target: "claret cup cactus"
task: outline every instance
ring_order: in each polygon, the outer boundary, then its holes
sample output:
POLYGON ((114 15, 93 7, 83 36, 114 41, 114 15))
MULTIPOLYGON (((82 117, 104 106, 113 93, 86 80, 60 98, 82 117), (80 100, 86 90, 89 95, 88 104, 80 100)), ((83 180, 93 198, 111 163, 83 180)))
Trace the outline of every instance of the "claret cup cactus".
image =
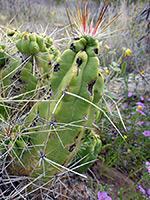
MULTIPOLYGON (((61 55, 57 54, 50 76, 48 89, 44 95, 35 103, 31 109, 23 113, 18 123, 16 120, 9 130, 7 124, 3 129, 5 137, 3 136, 2 142, 4 155, 6 151, 13 157, 13 162, 11 166, 11 170, 15 174, 27 175, 47 182, 58 176, 70 171, 78 174, 86 170, 96 158, 101 148, 101 142, 99 136, 96 135, 96 131, 92 125, 98 117, 98 109, 92 105, 97 105, 101 101, 104 84, 104 79, 99 70, 99 42, 97 38, 104 35, 107 27, 114 19, 104 27, 102 27, 102 20, 105 12, 108 6, 104 4, 96 24, 94 27, 93 20, 88 28, 88 11, 89 1, 81 3, 82 11, 80 11, 78 0, 76 16, 70 10, 70 17, 74 23, 77 36, 68 43, 68 47, 61 55), (10 138, 5 142, 6 135, 10 138)), ((24 55, 33 55, 39 65, 42 66, 41 70, 43 75, 47 70, 47 65, 42 64, 43 60, 47 59, 51 56, 48 43, 50 41, 44 41, 38 35, 31 33, 23 33, 20 37, 16 44, 19 51, 24 55)), ((30 66, 25 70, 29 71, 30 66)), ((0 121, 4 121, 3 116, 0 121)))
POLYGON ((50 77, 52 96, 48 102, 44 100, 36 104, 32 109, 29 115, 26 119, 26 126, 30 126, 29 130, 32 132, 31 141, 37 147, 31 149, 31 152, 25 150, 23 157, 23 162, 27 163, 26 158, 29 162, 27 166, 28 171, 32 171, 33 175, 41 173, 45 171, 47 177, 52 175, 58 172, 57 162, 63 166, 66 166, 77 152, 81 142, 88 133, 88 127, 90 128, 94 119, 94 115, 96 111, 89 103, 79 98, 69 95, 68 92, 80 96, 93 103, 98 103, 102 95, 103 85, 103 78, 98 69, 99 62, 97 57, 98 47, 98 42, 93 39, 91 44, 89 44, 89 38, 84 37, 78 40, 72 41, 68 48, 56 62, 52 73, 50 77), (42 156, 45 168, 44 170, 42 165, 36 169, 39 164, 40 156, 42 156), (94 49, 97 49, 95 54, 94 49), (71 48, 73 44, 74 49, 71 48), (35 166, 34 167, 32 161, 33 161, 35 166), (84 41, 82 46, 83 39, 84 41))

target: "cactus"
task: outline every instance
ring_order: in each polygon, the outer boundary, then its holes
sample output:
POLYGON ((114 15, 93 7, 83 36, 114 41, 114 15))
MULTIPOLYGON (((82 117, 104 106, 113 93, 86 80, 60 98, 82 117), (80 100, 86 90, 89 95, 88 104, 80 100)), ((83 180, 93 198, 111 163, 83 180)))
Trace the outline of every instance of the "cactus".
POLYGON ((79 35, 70 41, 66 50, 61 54, 52 44, 52 40, 45 35, 39 35, 35 33, 11 33, 9 37, 17 37, 14 41, 16 46, 12 52, 7 54, 11 56, 5 59, 4 50, 2 56, 3 60, 1 72, 1 84, 3 89, 2 96, 2 101, 5 97, 21 99, 19 94, 23 94, 22 99, 29 100, 33 99, 34 94, 38 101, 30 108, 23 104, 16 113, 13 107, 3 101, 0 105, 1 146, 1 150, 5 156, 6 152, 13 158, 13 162, 10 168, 11 172, 16 175, 26 175, 32 177, 36 180, 40 179, 47 183, 51 181, 56 177, 67 172, 73 172, 77 174, 84 172, 94 161, 101 149, 101 141, 99 136, 95 136, 96 131, 92 124, 98 118, 99 112, 94 105, 98 106, 101 100, 104 86, 104 79, 99 70, 99 42, 96 37, 102 34, 110 23, 103 28, 100 27, 102 19, 108 5, 103 7, 95 27, 93 27, 93 21, 88 29, 88 0, 82 16, 77 0, 77 5, 78 9, 77 14, 79 19, 76 19, 72 13, 71 17, 75 24, 79 35), (46 92, 38 92, 37 88, 46 87, 46 92))
POLYGON ((40 174, 44 173, 45 177, 44 180, 49 180, 50 177, 57 173, 60 173, 61 169, 58 170, 59 166, 66 166, 73 158, 79 149, 81 142, 88 133, 88 128, 85 132, 84 126, 90 127, 94 119, 95 108, 93 109, 90 104, 82 100, 65 94, 66 91, 76 94, 92 102, 97 103, 101 98, 103 87, 103 78, 98 69, 99 61, 97 57, 97 49, 96 54, 94 49, 98 47, 98 41, 92 40, 92 43, 88 42, 92 39, 88 37, 82 37, 78 41, 74 40, 69 44, 69 48, 63 52, 62 56, 57 59, 50 78, 51 82, 50 95, 50 101, 45 97, 32 108, 29 114, 29 116, 24 119, 24 124, 27 128, 23 130, 19 139, 17 134, 10 143, 20 147, 20 155, 17 148, 12 149, 18 156, 22 155, 18 162, 16 162, 17 168, 24 166, 20 171, 31 176, 37 177, 40 174), (81 44, 84 39, 84 45, 81 44), (28 130, 28 134, 26 134, 26 129, 28 130), (32 147, 33 143, 36 148, 32 147), (76 48, 72 49, 72 45, 76 48), (22 164, 20 166, 20 159, 22 164), (75 126, 73 126, 75 122, 75 126))

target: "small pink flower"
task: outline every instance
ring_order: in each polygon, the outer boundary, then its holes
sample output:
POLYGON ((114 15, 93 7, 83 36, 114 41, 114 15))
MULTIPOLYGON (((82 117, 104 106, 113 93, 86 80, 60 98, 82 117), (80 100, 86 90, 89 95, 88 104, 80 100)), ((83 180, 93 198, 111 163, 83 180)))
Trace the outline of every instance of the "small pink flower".
POLYGON ((145 130, 142 134, 146 136, 150 136, 150 131, 145 130))
POLYGON ((125 109, 128 105, 127 103, 124 103, 123 107, 124 106, 125 109))
POLYGON ((133 123, 131 121, 127 120, 127 123, 129 124, 133 123))
POLYGON ((128 93, 128 97, 130 97, 134 94, 131 92, 130 92, 128 93))
POLYGON ((108 196, 106 192, 103 192, 99 191, 98 194, 98 200, 112 200, 112 198, 108 196))
POLYGON ((136 114, 135 110, 134 112, 131 112, 132 115, 136 114))
POLYGON ((122 97, 118 97, 119 100, 125 99, 122 97))
POLYGON ((147 123, 144 121, 138 122, 142 125, 145 125, 147 123))
POLYGON ((137 111, 144 116, 146 116, 146 115, 143 111, 139 110, 137 111))
POLYGON ((142 134, 147 137, 149 137, 150 140, 150 131, 145 130, 142 134))
POLYGON ((140 98, 142 102, 144 99, 145 98, 141 96, 140 98))
POLYGON ((145 168, 147 168, 150 176, 150 162, 146 161, 145 166, 145 168))
POLYGON ((125 128, 128 130, 126 131, 131 130, 131 126, 129 126, 125 128))
POLYGON ((138 188, 139 186, 139 190, 143 193, 144 196, 146 193, 146 192, 139 184, 138 188))

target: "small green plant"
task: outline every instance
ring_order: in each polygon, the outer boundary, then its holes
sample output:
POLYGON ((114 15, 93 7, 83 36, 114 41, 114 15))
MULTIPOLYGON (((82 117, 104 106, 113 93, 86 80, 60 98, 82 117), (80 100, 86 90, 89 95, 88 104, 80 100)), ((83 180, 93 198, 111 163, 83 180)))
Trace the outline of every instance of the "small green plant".
POLYGON ((100 200, 104 198, 104 199, 107 198, 109 200, 111 200, 111 197, 108 196, 107 191, 109 188, 113 187, 113 185, 105 186, 100 185, 102 184, 97 184, 96 189, 95 187, 95 192, 92 190, 94 190, 93 187, 93 181, 91 178, 91 186, 92 192, 95 197, 98 197, 98 200, 100 200))

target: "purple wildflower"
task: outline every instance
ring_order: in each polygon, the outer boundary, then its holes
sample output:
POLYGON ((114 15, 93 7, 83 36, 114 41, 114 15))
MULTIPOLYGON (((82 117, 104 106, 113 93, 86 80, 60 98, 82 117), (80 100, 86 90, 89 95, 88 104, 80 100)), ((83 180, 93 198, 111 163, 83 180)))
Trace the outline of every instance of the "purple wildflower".
POLYGON ((123 107, 124 106, 125 109, 128 105, 127 103, 124 103, 123 107))
POLYGON ((145 98, 141 96, 140 98, 142 102, 144 99, 145 98))
POLYGON ((128 97, 130 97, 134 94, 131 92, 130 92, 128 93, 128 97))
POLYGON ((143 193, 144 196, 146 193, 146 192, 139 184, 138 188, 139 186, 139 190, 143 193))
POLYGON ((150 136, 150 131, 145 130, 142 134, 144 134, 146 136, 150 136))
POLYGON ((147 191, 148 196, 149 194, 149 200, 150 198, 150 187, 147 191))
POLYGON ((127 123, 129 124, 133 123, 131 121, 127 120, 127 123))
POLYGON ((145 116, 147 115, 143 112, 144 111, 139 110, 138 111, 139 113, 145 116))
POLYGON ((150 131, 145 130, 142 134, 145 136, 150 138, 150 131))
POLYGON ((142 125, 145 125, 147 123, 144 121, 138 122, 142 125))
POLYGON ((150 99, 147 99, 147 101, 150 101, 150 99))
POLYGON ((140 102, 137 102, 136 104, 141 106, 143 110, 145 107, 144 103, 140 102))
POLYGON ((112 198, 108 196, 106 192, 103 192, 99 191, 98 194, 98 200, 112 200, 112 198))
POLYGON ((132 115, 136 114, 135 110, 134 112, 131 112, 132 115))
POLYGON ((118 97, 119 100, 125 99, 122 97, 118 97))
POLYGON ((147 168, 150 176, 150 162, 146 161, 145 166, 145 168, 147 168))
POLYGON ((138 132, 136 133, 137 137, 140 133, 138 132))
POLYGON ((126 127, 127 131, 131 129, 131 126, 127 126, 129 127, 126 127))

